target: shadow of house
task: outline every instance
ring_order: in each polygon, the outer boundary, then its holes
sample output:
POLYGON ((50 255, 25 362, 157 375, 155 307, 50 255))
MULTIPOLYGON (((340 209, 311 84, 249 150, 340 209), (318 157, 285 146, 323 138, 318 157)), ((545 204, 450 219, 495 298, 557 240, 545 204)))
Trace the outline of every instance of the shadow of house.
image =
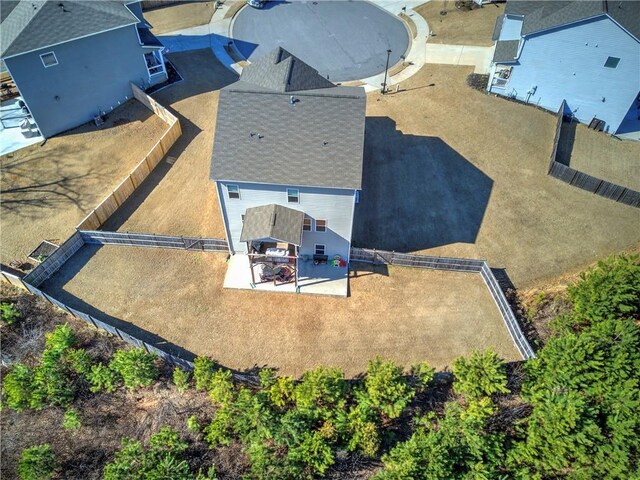
POLYGON ((356 206, 353 231, 353 242, 358 246, 406 252, 421 250, 459 242, 472 244, 476 240, 491 193, 494 181, 439 138, 407 135, 397 130, 395 122, 387 117, 367 117, 366 124, 363 182, 360 203, 356 206))

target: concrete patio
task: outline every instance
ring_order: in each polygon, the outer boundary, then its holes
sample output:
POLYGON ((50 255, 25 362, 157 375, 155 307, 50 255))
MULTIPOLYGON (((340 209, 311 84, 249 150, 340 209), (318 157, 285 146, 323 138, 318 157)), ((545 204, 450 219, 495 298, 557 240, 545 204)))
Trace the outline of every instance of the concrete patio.
POLYGON ((42 142, 45 139, 36 131, 32 131, 30 136, 25 136, 20 128, 20 124, 26 117, 18 103, 23 98, 17 97, 10 100, 4 101, 0 103, 0 155, 5 155, 36 143, 42 142))
POLYGON ((298 278, 299 292, 296 292, 295 284, 293 280, 287 283, 275 285, 271 282, 260 282, 256 264, 254 267, 255 279, 257 283, 253 284, 248 255, 237 254, 230 256, 227 263, 228 267, 224 279, 223 288, 255 290, 274 292, 324 295, 346 297, 348 293, 348 267, 333 267, 329 265, 315 265, 310 261, 299 261, 299 267, 298 278))

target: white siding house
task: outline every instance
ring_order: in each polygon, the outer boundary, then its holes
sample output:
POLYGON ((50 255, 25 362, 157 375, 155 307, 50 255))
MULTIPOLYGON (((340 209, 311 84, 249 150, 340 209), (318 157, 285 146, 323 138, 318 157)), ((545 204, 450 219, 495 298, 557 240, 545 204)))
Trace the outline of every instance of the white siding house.
POLYGON ((540 106, 556 112, 564 99, 567 103, 567 112, 584 124, 599 124, 600 129, 610 133, 623 134, 640 131, 640 42, 638 38, 640 27, 640 2, 594 2, 590 1, 572 2, 540 2, 512 0, 507 3, 504 16, 499 18, 494 37, 497 42, 488 88, 491 93, 502 95, 540 106))
POLYGON ((348 270, 355 205, 361 188, 366 98, 362 87, 343 87, 334 85, 296 57, 279 48, 244 69, 239 81, 222 89, 219 102, 210 178, 215 181, 231 257, 227 278, 236 274, 231 271, 242 263, 243 272, 251 275, 249 282, 235 282, 233 288, 259 288, 265 271, 292 272, 292 281, 299 292, 299 279, 303 280, 302 287, 316 285, 314 293, 347 294, 348 270), (339 279, 337 290, 316 286, 330 283, 339 279))

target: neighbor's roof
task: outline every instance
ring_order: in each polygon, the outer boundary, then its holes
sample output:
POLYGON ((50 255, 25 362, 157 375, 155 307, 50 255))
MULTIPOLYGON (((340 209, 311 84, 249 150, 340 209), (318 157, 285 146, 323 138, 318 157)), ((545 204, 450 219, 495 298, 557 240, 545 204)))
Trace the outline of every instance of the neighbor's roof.
POLYGON ((273 204, 260 206, 246 209, 240 241, 245 242, 253 240, 268 239, 272 239, 300 246, 302 241, 302 233, 304 216, 304 212, 279 205, 273 204))
POLYGON ((494 52, 493 61, 497 63, 514 62, 516 58, 520 41, 518 40, 509 40, 507 41, 498 41, 494 52))
POLYGON ((138 20, 125 5, 123 1, 104 0, 100 1, 82 0, 31 0, 9 1, 1 0, 0 55, 4 58, 13 56, 117 28, 135 24, 138 20))
MULTIPOLYGON (((222 89, 220 95, 210 177, 216 180, 356 189, 361 189, 366 97, 362 87, 335 86, 316 73, 317 79, 305 73, 303 81, 283 82, 280 70, 276 68, 269 70, 257 62, 246 67, 239 81, 222 89), (320 88, 290 91, 284 84, 300 86, 324 86, 320 88), (256 77, 251 72, 255 64, 260 72, 274 71, 272 78, 266 74, 256 77), (255 83, 247 82, 248 78, 255 79, 255 83)), ((286 52, 279 62, 293 58, 294 65, 299 62, 304 65, 299 70, 307 72, 310 67, 286 52)), ((278 63, 278 55, 269 55, 269 61, 278 63)), ((294 74, 291 78, 300 78, 294 74)))
POLYGON ((588 0, 566 1, 508 0, 504 14, 524 16, 522 34, 526 35, 565 25, 571 23, 607 14, 633 35, 636 39, 640 38, 640 1, 624 1, 588 0))

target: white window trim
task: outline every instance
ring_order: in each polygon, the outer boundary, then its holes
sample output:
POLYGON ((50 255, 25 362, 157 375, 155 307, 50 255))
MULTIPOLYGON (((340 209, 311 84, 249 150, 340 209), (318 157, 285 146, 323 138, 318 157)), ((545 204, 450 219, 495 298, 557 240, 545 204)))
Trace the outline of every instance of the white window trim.
POLYGON ((233 200, 237 200, 241 199, 241 195, 239 185, 235 184, 227 184, 226 186, 227 194, 227 198, 233 200), (235 187, 237 190, 238 197, 237 198, 233 197, 230 196, 231 191, 230 193, 229 187, 235 187))
POLYGON ((326 244, 314 244, 314 255, 327 255, 326 250, 326 244), (317 247, 322 247, 324 253, 317 253, 317 247))
POLYGON ((324 233, 327 231, 328 223, 326 219, 316 219, 315 222, 315 231, 320 233, 324 233), (324 224, 324 230, 318 230, 318 220, 326 222, 324 224))
POLYGON ((294 203, 299 204, 300 202, 300 190, 295 188, 287 188, 286 191, 287 199, 287 203, 294 203), (289 198, 290 197, 289 192, 291 190, 297 192, 297 195, 295 195, 296 199, 296 201, 290 201, 289 198))
POLYGON ((59 64, 59 62, 56 55, 54 51, 49 51, 51 52, 47 52, 40 54, 40 58, 42 63, 45 68, 49 68, 55 66, 59 64), (55 59, 55 63, 50 65, 46 65, 44 60, 43 57, 49 55, 53 55, 54 59, 55 59))

